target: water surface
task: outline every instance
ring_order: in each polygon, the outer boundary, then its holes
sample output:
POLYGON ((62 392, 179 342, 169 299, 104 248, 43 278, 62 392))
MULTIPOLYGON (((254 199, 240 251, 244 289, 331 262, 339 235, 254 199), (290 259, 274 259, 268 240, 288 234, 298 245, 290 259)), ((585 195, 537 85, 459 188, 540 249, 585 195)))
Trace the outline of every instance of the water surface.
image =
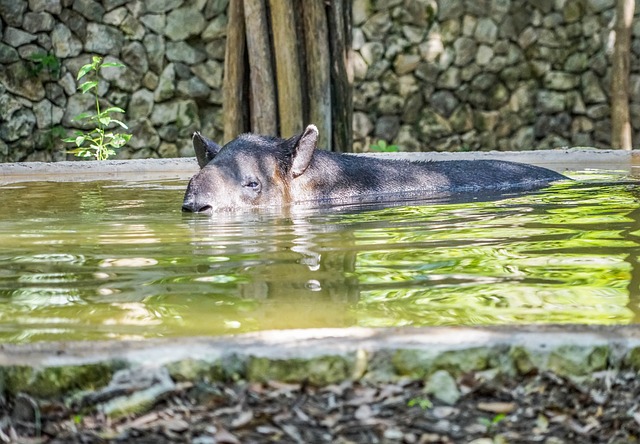
POLYGON ((19 183, 0 186, 0 341, 23 342, 46 340, 132 338, 222 334, 270 329, 363 326, 485 325, 490 324, 557 323, 629 324, 638 322, 640 291, 640 188, 634 184, 614 184, 620 174, 574 173, 574 177, 596 182, 588 185, 562 184, 541 191, 487 200, 413 202, 387 208, 352 208, 299 210, 291 214, 257 214, 206 216, 181 213, 180 207, 186 183, 182 180, 133 182, 19 183))

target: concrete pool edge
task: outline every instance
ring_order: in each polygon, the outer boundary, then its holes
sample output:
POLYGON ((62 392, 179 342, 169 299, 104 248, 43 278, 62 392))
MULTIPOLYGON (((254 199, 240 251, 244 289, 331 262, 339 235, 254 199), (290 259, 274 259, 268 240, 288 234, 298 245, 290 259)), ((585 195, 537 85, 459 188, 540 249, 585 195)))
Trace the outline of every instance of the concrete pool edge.
POLYGON ((546 325, 542 326, 490 327, 432 327, 315 329, 270 331, 229 336, 158 339, 130 341, 45 342, 21 345, 0 344, 0 381, 8 394, 27 393, 37 397, 66 397, 79 390, 92 390, 107 385, 116 372, 129 371, 148 373, 163 369, 174 381, 225 380, 241 380, 255 381, 278 380, 293 383, 308 381, 313 384, 339 383, 345 380, 393 381, 403 378, 425 378, 439 370, 445 370, 455 377, 465 373, 491 371, 513 375, 547 371, 570 377, 580 377, 610 369, 640 371, 640 326, 546 325))
MULTIPOLYGON (((30 162, 4 163, 0 164, 0 184, 31 181, 75 181, 132 179, 139 180, 165 178, 188 178, 198 170, 195 158, 167 158, 165 159, 143 159, 92 161, 30 162)), ((627 151, 580 148, 562 148, 553 150, 504 152, 498 151, 466 152, 419 152, 375 153, 357 154, 363 155, 426 161, 435 160, 467 160, 493 158, 533 164, 543 166, 560 171, 582 168, 592 166, 603 169, 619 169, 630 171, 633 166, 640 163, 640 150, 627 151)))

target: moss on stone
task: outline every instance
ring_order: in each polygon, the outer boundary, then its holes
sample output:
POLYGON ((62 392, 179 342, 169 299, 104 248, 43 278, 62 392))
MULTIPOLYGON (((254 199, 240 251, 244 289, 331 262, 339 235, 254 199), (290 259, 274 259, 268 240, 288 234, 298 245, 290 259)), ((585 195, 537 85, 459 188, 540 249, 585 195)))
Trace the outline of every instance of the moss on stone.
POLYGON ((274 359, 262 357, 250 357, 247 366, 247 379, 254 381, 280 380, 286 382, 298 382, 306 380, 313 384, 321 385, 339 382, 354 377, 354 360, 343 356, 322 356, 310 359, 293 358, 289 359, 274 359))

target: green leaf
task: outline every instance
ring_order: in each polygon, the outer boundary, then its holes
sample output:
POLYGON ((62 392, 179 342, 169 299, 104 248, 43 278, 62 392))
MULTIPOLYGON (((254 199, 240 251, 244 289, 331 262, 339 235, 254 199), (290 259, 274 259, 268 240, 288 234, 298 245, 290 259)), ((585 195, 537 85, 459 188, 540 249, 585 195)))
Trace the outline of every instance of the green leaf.
POLYGON ((84 120, 92 117, 92 115, 88 113, 84 112, 86 113, 82 113, 75 116, 72 120, 76 121, 80 120, 84 120))
POLYGON ((77 88, 81 90, 83 94, 98 86, 98 82, 96 81, 88 81, 83 83, 77 88))
POLYGON ((81 136, 76 137, 74 143, 75 141, 76 146, 80 147, 84 142, 86 139, 87 138, 83 135, 81 136))
POLYGON ((111 107, 104 110, 103 113, 107 114, 110 113, 115 112, 122 113, 126 113, 124 112, 126 111, 119 107, 111 107))
POLYGON ((122 128, 127 129, 129 128, 122 122, 116 119, 111 119, 111 122, 113 122, 121 126, 122 128))
POLYGON ((93 65, 91 64, 85 64, 87 65, 83 65, 80 69, 77 76, 77 81, 89 72, 93 70, 93 65))
POLYGON ((100 63, 102 61, 102 57, 98 56, 93 56, 92 59, 92 67, 96 68, 100 63))
POLYGON ((111 123, 111 118, 108 116, 103 116, 98 119, 98 120, 102 125, 107 126, 111 123))
POLYGON ((125 66, 124 64, 116 62, 106 62, 108 63, 104 63, 100 66, 103 68, 110 67, 119 67, 124 68, 125 66))

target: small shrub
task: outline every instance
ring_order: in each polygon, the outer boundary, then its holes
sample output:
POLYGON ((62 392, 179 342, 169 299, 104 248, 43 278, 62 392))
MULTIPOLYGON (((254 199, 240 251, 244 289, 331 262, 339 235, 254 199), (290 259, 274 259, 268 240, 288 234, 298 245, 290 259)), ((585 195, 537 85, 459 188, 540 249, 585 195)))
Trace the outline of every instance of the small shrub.
POLYGON ((100 70, 107 67, 125 67, 121 64, 113 62, 103 63, 102 58, 97 56, 92 56, 92 62, 83 66, 78 72, 77 80, 88 75, 88 80, 79 85, 78 89, 84 94, 94 92, 96 113, 81 113, 72 120, 91 122, 95 127, 88 131, 75 131, 75 136, 64 139, 65 142, 74 143, 76 148, 68 152, 80 157, 94 157, 98 160, 105 160, 110 156, 116 154, 115 150, 124 146, 131 139, 131 134, 121 133, 114 133, 108 129, 113 123, 125 129, 129 129, 123 122, 111 117, 115 113, 125 113, 124 109, 117 107, 110 107, 101 111, 98 94, 100 70))
POLYGON ((382 140, 378 140, 377 144, 373 144, 369 147, 372 151, 383 152, 398 152, 400 148, 396 145, 388 145, 386 141, 381 139, 382 140))

